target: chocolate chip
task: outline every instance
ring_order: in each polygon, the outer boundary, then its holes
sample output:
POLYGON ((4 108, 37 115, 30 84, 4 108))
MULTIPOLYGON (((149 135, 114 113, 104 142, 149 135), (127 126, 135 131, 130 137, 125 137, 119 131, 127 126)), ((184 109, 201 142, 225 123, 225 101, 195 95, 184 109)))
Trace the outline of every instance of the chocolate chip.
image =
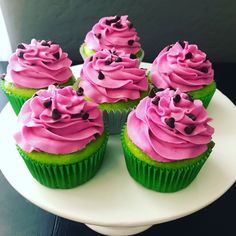
POLYGON ((130 39, 132 40, 128 40, 128 45, 132 46, 134 44, 134 40, 130 39))
POLYGON ((122 62, 122 58, 118 57, 115 59, 115 62, 122 62))
POLYGON ((44 107, 47 108, 51 107, 52 103, 52 100, 50 99, 48 100, 43 102, 44 107))
POLYGON ((101 33, 96 33, 98 34, 94 34, 96 38, 97 37, 99 40, 101 37, 101 33))
POLYGON ((104 63, 106 65, 110 65, 112 63, 112 59, 111 58, 107 59, 104 63))
POLYGON ((173 100, 175 103, 179 103, 181 99, 181 96, 178 94, 176 94, 173 99, 173 100))
POLYGON ((33 97, 37 97, 38 95, 36 92, 33 96, 33 97))
POLYGON ((0 78, 1 80, 5 80, 5 78, 6 74, 4 73, 2 74, 0 74, 0 78))
POLYGON ((93 59, 93 56, 91 56, 89 60, 90 61, 94 60, 93 59))
POLYGON ((159 96, 155 96, 153 100, 152 99, 152 103, 155 105, 158 105, 160 100, 160 97, 159 96))
POLYGON ((148 96, 151 98, 154 98, 156 95, 156 89, 153 87, 149 92, 148 96))
POLYGON ((114 26, 119 29, 122 28, 122 24, 120 22, 116 22, 114 26))
POLYGON ((20 51, 22 52, 19 52, 18 57, 22 59, 23 59, 24 52, 20 51))
POLYGON ((52 118, 55 120, 57 120, 61 118, 61 114, 57 109, 53 109, 52 114, 52 118))
POLYGON ((192 54, 193 53, 189 52, 185 55, 185 59, 191 59, 192 58, 192 54))
POLYGON ((83 120, 87 120, 89 117, 89 113, 82 111, 81 112, 81 116, 83 120))
POLYGON ((83 96, 84 91, 85 90, 81 87, 80 86, 76 92, 77 95, 79 96, 83 96))
POLYGON ((115 22, 119 21, 121 17, 122 16, 117 15, 116 17, 115 15, 114 22, 115 22))
POLYGON ((22 44, 18 44, 17 47, 19 49, 25 49, 25 46, 22 44))
POLYGON ((136 59, 137 58, 135 54, 130 54, 130 58, 132 59, 136 59))
POLYGON ((51 47, 49 46, 51 45, 46 42, 42 42, 41 45, 44 46, 51 47))
POLYGON ((96 138, 100 137, 99 136, 99 133, 95 133, 94 136, 96 138))
POLYGON ((98 79, 101 80, 102 80, 106 77, 104 75, 100 70, 98 74, 98 79))
POLYGON ((128 25, 129 29, 133 28, 133 24, 130 22, 128 25))
POLYGON ((184 41, 179 40, 178 42, 184 50, 185 47, 185 45, 184 41))
POLYGON ((191 125, 186 126, 184 130, 184 131, 186 134, 190 134, 195 130, 196 126, 191 124, 191 125))
POLYGON ((42 61, 43 64, 47 65, 51 62, 42 61))
POLYGON ((176 91, 176 89, 170 86, 169 89, 175 91, 176 91))
POLYGON ((175 119, 172 117, 168 118, 167 119, 166 117, 165 122, 170 128, 175 128, 175 124, 173 123, 175 123, 175 119))
POLYGON ((107 23, 105 24, 110 26, 111 25, 111 21, 107 19, 106 19, 105 23, 107 23))
POLYGON ((53 56, 57 59, 61 58, 60 57, 60 53, 58 52, 54 53, 53 56))
POLYGON ((208 73, 208 68, 207 67, 203 67, 199 70, 204 73, 208 73))
POLYGON ((188 94, 187 98, 185 99, 187 99, 191 102, 195 101, 194 100, 191 95, 188 94))
POLYGON ((172 45, 169 45, 166 50, 167 51, 169 51, 172 47, 172 45))
POLYGON ((157 88, 158 92, 164 91, 166 89, 162 88, 157 88))
POLYGON ((73 118, 80 118, 81 116, 81 114, 79 113, 75 113, 77 114, 70 114, 70 117, 73 118))
POLYGON ((189 116, 188 117, 194 121, 196 120, 196 116, 194 114, 190 113, 185 115, 189 116))

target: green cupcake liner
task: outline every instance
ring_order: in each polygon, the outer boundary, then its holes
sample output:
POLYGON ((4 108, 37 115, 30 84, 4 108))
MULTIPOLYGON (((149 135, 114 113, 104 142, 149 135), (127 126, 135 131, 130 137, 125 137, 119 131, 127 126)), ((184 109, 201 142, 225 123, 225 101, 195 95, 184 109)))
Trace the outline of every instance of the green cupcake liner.
POLYGON ((88 157, 88 158, 78 162, 64 165, 43 164, 28 157, 26 153, 17 145, 17 149, 22 157, 30 172, 33 177, 40 183, 50 188, 55 188, 66 189, 75 187, 80 185, 86 182, 95 176, 102 164, 104 158, 108 137, 108 133, 104 142, 101 146, 97 151, 97 152, 88 157))
POLYGON ((128 114, 134 109, 132 108, 127 108, 129 109, 119 110, 114 110, 106 111, 108 110, 103 110, 103 117, 104 123, 108 126, 110 135, 111 134, 120 134, 121 132, 122 127, 123 127, 127 120, 128 114))
POLYGON ((125 129, 123 129, 121 136, 121 141, 125 158, 126 164, 128 171, 132 178, 145 187, 152 190, 165 193, 170 192, 175 192, 185 188, 195 179, 204 164, 209 156, 212 150, 212 146, 210 144, 207 151, 201 155, 201 158, 197 162, 193 163, 190 161, 191 163, 180 168, 172 167, 163 167, 163 163, 160 168, 159 166, 154 166, 143 161, 137 158, 132 152, 126 144, 124 139, 124 135, 125 129))

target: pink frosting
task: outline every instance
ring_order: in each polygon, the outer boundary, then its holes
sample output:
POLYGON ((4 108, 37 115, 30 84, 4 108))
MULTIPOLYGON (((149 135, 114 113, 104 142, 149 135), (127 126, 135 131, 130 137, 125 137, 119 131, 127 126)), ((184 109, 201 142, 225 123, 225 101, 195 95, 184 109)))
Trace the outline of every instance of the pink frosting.
POLYGON ((186 92, 203 88, 204 85, 208 85, 213 81, 214 73, 211 62, 207 58, 206 54, 200 50, 199 50, 197 45, 190 44, 186 41, 182 42, 178 41, 173 45, 168 46, 162 50, 154 61, 151 68, 150 75, 153 83, 156 87, 161 88, 166 88, 170 87, 175 88, 180 88, 182 92, 186 92))
POLYGON ((103 49, 110 49, 115 48, 116 50, 120 50, 125 52, 129 54, 131 53, 135 54, 139 51, 141 47, 139 41, 136 30, 128 19, 127 15, 118 17, 120 16, 113 17, 115 16, 104 17, 99 20, 99 22, 94 25, 91 31, 88 32, 85 39, 85 43, 91 48, 96 51, 103 49))
POLYGON ((80 93, 73 90, 71 86, 66 87, 62 89, 57 89, 54 85, 50 85, 48 90, 41 90, 33 97, 24 104, 19 115, 18 121, 22 126, 18 132, 16 133, 14 137, 18 145, 27 152, 38 151, 46 152, 54 154, 62 154, 71 153, 82 149, 95 138, 95 134, 102 134, 104 129, 102 114, 96 103, 90 102, 84 100, 80 93))
POLYGON ((52 42, 43 40, 39 41, 32 39, 30 44, 23 43, 18 46, 15 53, 11 56, 7 70, 7 77, 16 85, 20 87, 38 89, 47 87, 51 84, 61 84, 66 82, 72 76, 72 72, 69 67, 71 66, 72 62, 68 57, 67 53, 63 52, 59 45, 52 42))
POLYGON ((80 74, 80 85, 84 90, 86 95, 94 101, 98 103, 114 103, 118 101, 126 101, 130 99, 134 100, 140 98, 140 91, 146 91, 148 87, 148 83, 145 70, 139 68, 139 59, 132 59, 129 55, 122 52, 117 53, 106 49, 101 51, 96 52, 92 57, 86 59, 80 74))
POLYGON ((144 152, 150 156, 154 160, 162 162, 169 162, 191 158, 194 158, 207 150, 207 145, 211 140, 214 129, 207 123, 212 120, 209 118, 206 110, 203 106, 201 100, 191 100, 186 93, 180 93, 180 90, 175 91, 167 89, 157 93, 155 98, 146 97, 140 102, 136 109, 129 114, 127 124, 127 133, 131 140, 135 144, 144 152))

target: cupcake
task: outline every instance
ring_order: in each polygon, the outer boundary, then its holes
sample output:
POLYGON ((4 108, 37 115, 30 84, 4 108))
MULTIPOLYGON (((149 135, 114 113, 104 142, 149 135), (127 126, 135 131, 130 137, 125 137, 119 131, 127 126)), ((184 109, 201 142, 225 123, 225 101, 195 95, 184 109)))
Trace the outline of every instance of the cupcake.
POLYGON ((105 49, 97 52, 91 57, 86 59, 81 71, 80 77, 78 81, 80 88, 77 90, 83 91, 87 98, 99 104, 99 108, 103 111, 104 119, 108 126, 110 134, 115 134, 119 133, 127 118, 128 113, 137 105, 141 98, 147 95, 148 83, 145 70, 138 68, 139 64, 138 60, 123 52, 118 52, 105 49))
POLYGON ((83 59, 84 59, 92 55, 96 52, 102 49, 111 49, 115 48, 116 51, 122 51, 128 54, 132 54, 133 57, 139 58, 140 63, 144 56, 144 51, 143 51, 139 42, 139 38, 137 35, 136 29, 134 28, 132 23, 128 20, 128 16, 126 15, 124 16, 114 16, 104 17, 100 19, 98 23, 93 26, 91 31, 88 32, 83 43, 80 48, 80 53, 83 59))
POLYGON ((145 187, 160 192, 174 192, 182 189, 188 186, 195 178, 210 154, 214 145, 212 137, 214 130, 208 123, 211 119, 209 118, 206 110, 200 100, 191 100, 187 94, 182 92, 178 89, 175 91, 168 89, 155 93, 151 92, 150 95, 141 100, 137 108, 130 113, 128 117, 127 123, 122 132, 121 139, 127 167, 130 174, 134 179, 145 187))
POLYGON ((61 86, 72 85, 74 82, 74 78, 70 69, 72 62, 68 57, 67 53, 63 52, 59 45, 51 41, 39 40, 32 39, 30 44, 23 43, 18 45, 16 51, 10 58, 5 79, 0 81, 0 86, 8 98, 16 114, 18 114, 24 102, 30 98, 38 90, 43 88, 47 88, 49 85, 54 84, 63 85, 61 86))
POLYGON ((51 84, 47 90, 40 90, 30 99, 25 102, 19 114, 18 120, 20 127, 14 136, 17 144, 17 149, 25 162, 31 174, 37 181, 46 186, 52 188, 71 188, 82 184, 90 179, 95 175, 102 163, 106 147, 108 136, 103 124, 102 113, 98 108, 96 103, 85 101, 81 93, 74 91, 71 86, 60 89, 51 84))
POLYGON ((207 57, 207 55, 199 49, 197 45, 193 44, 190 44, 186 41, 179 41, 174 44, 166 47, 162 50, 154 61, 151 68, 150 73, 151 80, 154 86, 164 89, 169 88, 177 89, 178 88, 183 92, 189 93, 193 99, 200 99, 205 107, 207 107, 216 89, 216 84, 213 79, 214 75, 214 72, 212 68, 212 64, 207 57))

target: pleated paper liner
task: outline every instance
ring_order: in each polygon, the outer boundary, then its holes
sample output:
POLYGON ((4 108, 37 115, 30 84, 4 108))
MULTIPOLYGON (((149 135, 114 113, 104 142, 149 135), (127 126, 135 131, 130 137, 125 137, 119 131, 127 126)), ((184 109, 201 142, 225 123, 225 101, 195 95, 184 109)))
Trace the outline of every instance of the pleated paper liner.
POLYGON ((174 162, 168 164, 168 167, 164 167, 162 162, 160 167, 158 164, 155 166, 145 162, 145 161, 139 159, 135 156, 127 145, 124 137, 126 130, 122 129, 121 140, 125 158, 127 168, 132 178, 145 187, 152 190, 160 192, 175 192, 185 188, 195 179, 211 152, 214 145, 213 142, 208 145, 208 150, 196 158, 197 161, 193 162, 190 158, 189 165, 185 159, 185 164, 180 167, 176 167, 174 162), (169 166, 172 165, 172 167, 169 166))
POLYGON ((22 157, 30 172, 35 179, 40 183, 50 188, 54 188, 67 189, 75 187, 80 185, 86 182, 95 176, 102 164, 104 157, 107 143, 108 139, 108 132, 104 141, 97 151, 91 155, 87 158, 80 161, 74 163, 61 165, 51 164, 44 164, 32 159, 17 145, 17 149, 22 157))

